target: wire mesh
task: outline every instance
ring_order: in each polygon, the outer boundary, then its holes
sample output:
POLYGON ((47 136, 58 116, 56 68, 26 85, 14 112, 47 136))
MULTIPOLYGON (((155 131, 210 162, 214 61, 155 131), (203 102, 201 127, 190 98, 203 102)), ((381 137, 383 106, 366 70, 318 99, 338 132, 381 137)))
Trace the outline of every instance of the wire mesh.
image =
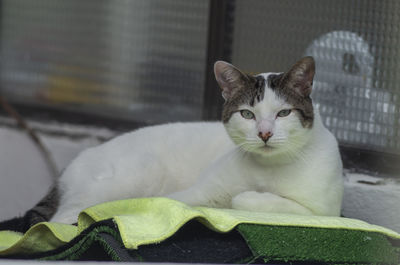
POLYGON ((331 1, 309 0, 286 1, 276 0, 265 1, 249 0, 236 0, 232 62, 250 72, 285 71, 296 59, 306 55, 314 56, 317 68, 314 83, 313 99, 318 107, 325 124, 336 136, 341 143, 359 148, 391 153, 400 154, 400 134, 399 130, 400 120, 399 110, 400 102, 399 76, 400 65, 398 61, 400 53, 400 1, 346 0, 331 1))
POLYGON ((143 1, 111 0, 89 0, 85 1, 73 0, 3 0, 1 12, 0 67, 0 92, 12 101, 26 104, 50 106, 117 117, 150 122, 161 122, 171 120, 185 120, 200 119, 202 112, 207 39, 208 1, 184 0, 149 0, 143 1))

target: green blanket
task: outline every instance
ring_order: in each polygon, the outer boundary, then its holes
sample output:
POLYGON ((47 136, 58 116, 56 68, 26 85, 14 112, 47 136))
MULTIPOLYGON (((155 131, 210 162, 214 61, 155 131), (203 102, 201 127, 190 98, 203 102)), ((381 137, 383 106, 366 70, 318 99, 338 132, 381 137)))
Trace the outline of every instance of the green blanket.
POLYGON ((93 224, 100 221, 112 218, 118 229, 120 239, 125 249, 138 250, 142 246, 153 244, 159 244, 176 233, 182 226, 191 220, 196 219, 210 229, 219 233, 226 233, 234 229, 238 231, 246 241, 253 254, 254 258, 261 258, 265 261, 269 260, 280 261, 313 261, 333 263, 375 263, 400 264, 400 234, 385 228, 354 219, 336 217, 306 216, 238 211, 229 209, 219 209, 200 207, 191 208, 179 202, 164 198, 145 198, 143 199, 133 199, 110 202, 94 206, 81 212, 78 219, 78 227, 70 225, 54 223, 41 223, 36 225, 23 235, 9 231, 0 231, 0 256, 4 256, 42 252, 56 249, 64 245, 93 224))

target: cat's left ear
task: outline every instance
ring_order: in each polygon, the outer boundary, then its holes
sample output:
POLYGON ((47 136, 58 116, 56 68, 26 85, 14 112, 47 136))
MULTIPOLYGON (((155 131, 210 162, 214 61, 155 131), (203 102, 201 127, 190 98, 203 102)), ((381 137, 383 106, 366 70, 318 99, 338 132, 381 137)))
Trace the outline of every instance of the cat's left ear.
POLYGON ((308 56, 301 59, 293 65, 291 69, 284 75, 283 81, 285 85, 294 90, 302 96, 307 97, 311 94, 313 82, 313 80, 315 73, 315 62, 312 56, 308 56))
POLYGON ((240 88, 245 82, 247 76, 234 66, 226 62, 222 61, 217 61, 214 65, 214 73, 217 81, 219 85, 222 90, 222 95, 225 100, 230 99, 240 88))

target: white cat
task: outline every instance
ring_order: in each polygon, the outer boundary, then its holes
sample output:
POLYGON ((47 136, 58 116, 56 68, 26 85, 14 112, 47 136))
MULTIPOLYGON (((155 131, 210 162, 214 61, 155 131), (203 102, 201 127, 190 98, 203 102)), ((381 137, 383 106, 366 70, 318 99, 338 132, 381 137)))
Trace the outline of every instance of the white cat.
POLYGON ((298 61, 287 73, 266 73, 255 76, 245 74, 230 64, 221 61, 215 62, 215 75, 225 101, 221 122, 174 123, 143 128, 120 136, 99 146, 85 150, 67 167, 59 179, 56 187, 30 212, 55 222, 75 223, 80 210, 102 202, 128 198, 158 196, 166 196, 194 206, 222 207, 254 211, 276 212, 309 215, 323 215, 336 216, 340 215, 343 190, 342 165, 336 139, 323 125, 317 111, 313 106, 310 96, 315 69, 313 57, 306 57, 298 61))

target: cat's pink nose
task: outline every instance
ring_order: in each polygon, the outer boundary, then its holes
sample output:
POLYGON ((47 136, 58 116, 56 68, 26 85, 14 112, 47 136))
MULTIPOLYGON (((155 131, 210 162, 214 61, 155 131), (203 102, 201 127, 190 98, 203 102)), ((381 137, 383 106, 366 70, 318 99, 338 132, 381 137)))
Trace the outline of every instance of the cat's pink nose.
POLYGON ((264 142, 265 144, 269 139, 269 138, 273 136, 273 134, 272 133, 268 131, 269 132, 259 132, 258 137, 262 139, 264 142))

